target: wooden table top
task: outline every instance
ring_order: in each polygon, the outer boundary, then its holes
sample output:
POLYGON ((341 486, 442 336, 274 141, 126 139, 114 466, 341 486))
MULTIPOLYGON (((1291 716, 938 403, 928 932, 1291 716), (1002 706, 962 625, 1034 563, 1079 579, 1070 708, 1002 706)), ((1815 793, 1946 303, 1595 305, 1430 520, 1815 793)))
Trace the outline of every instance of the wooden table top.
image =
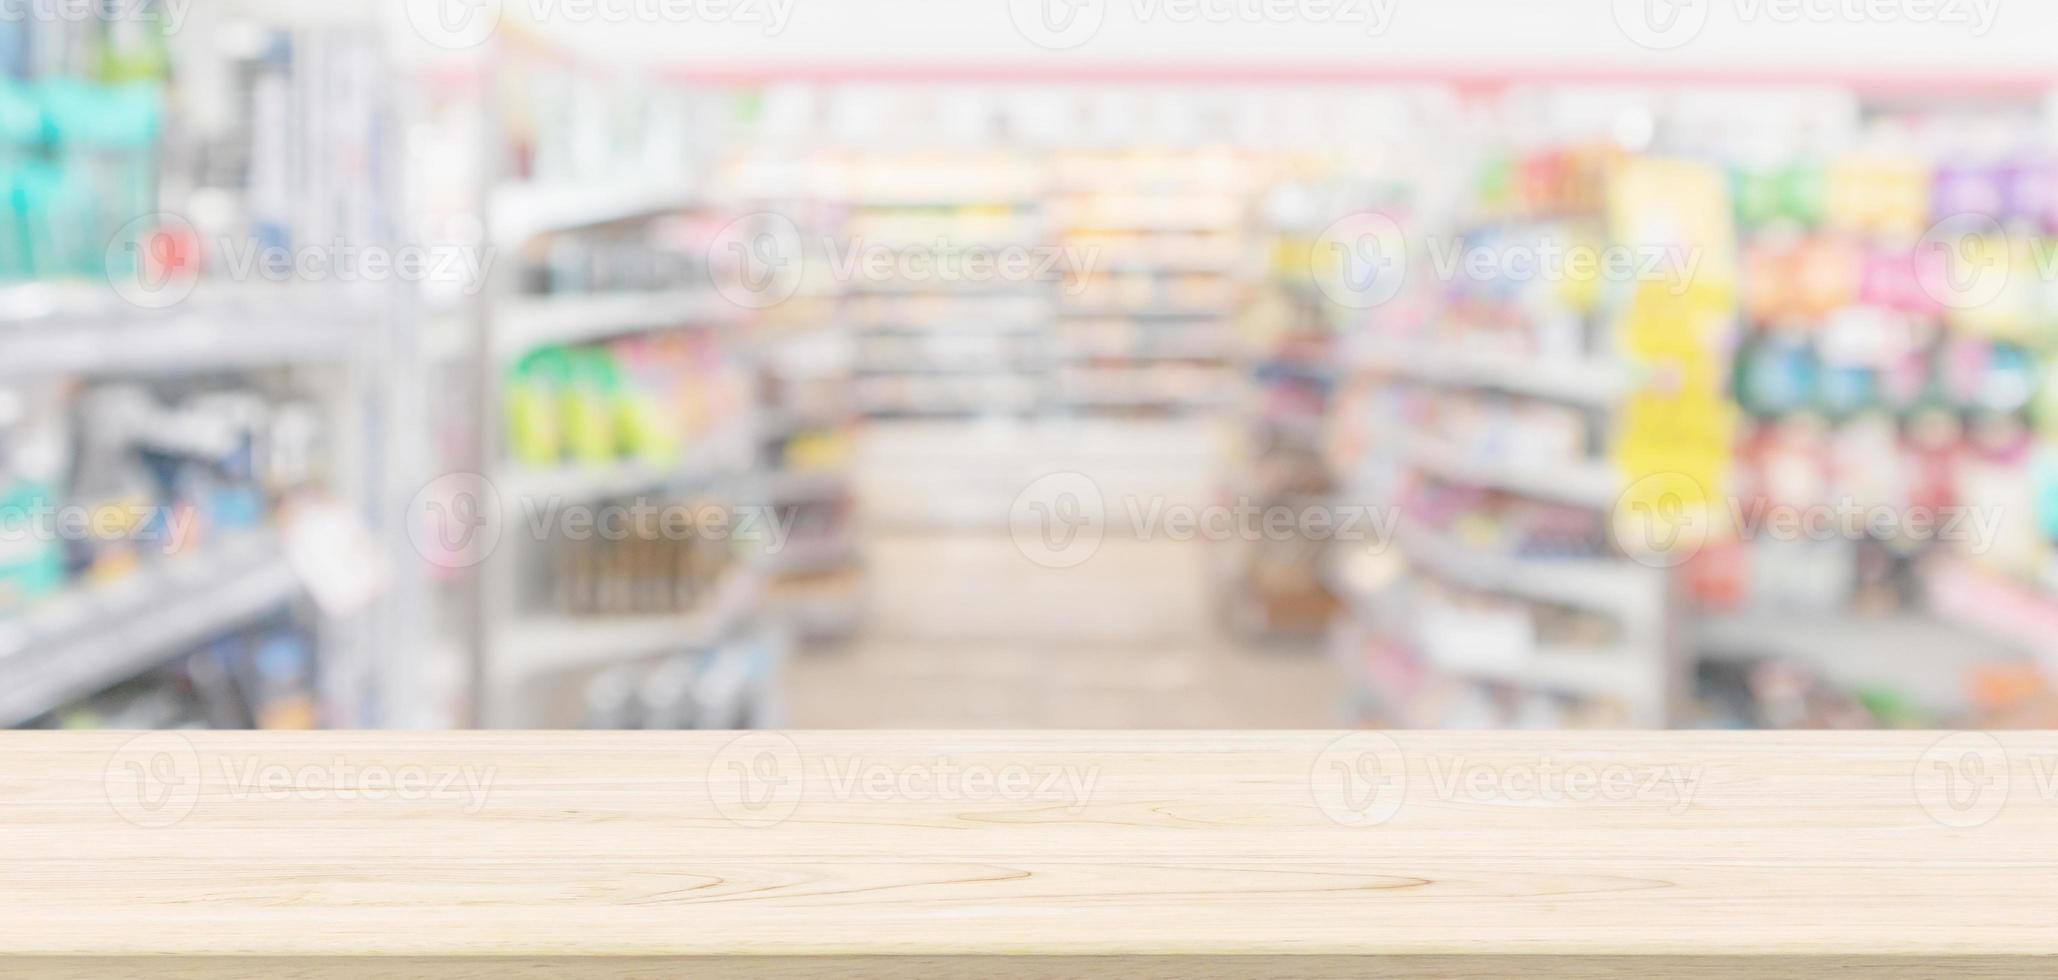
POLYGON ((1059 976, 1244 976, 1755 975, 2045 975, 2058 969, 2058 734, 1826 733, 923 732, 809 733, 187 733, 0 734, 0 959, 0 976, 364 976, 368 956, 392 976, 1059 976))

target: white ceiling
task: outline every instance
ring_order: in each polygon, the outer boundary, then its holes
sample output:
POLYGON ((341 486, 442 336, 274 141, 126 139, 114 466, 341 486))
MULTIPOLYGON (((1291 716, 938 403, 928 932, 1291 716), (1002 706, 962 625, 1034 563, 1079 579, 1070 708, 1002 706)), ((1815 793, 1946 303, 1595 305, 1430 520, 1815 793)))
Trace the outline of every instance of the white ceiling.
MULTIPOLYGON (((663 66, 708 73, 753 73, 958 70, 1013 74, 1235 69, 1247 72, 1516 71, 1754 76, 1768 73, 1940 77, 2058 76, 2051 39, 2058 36, 2058 4, 2045 0, 365 0, 386 13, 402 45, 425 49, 415 25, 458 22, 530 25, 530 33, 603 66, 663 66), (1052 35, 1054 45, 1037 44, 1041 16, 1060 17, 1073 7, 1089 31, 1052 35), (1669 9, 1691 30, 1651 33, 1669 9)), ((269 9, 335 10, 326 0, 264 0, 269 9)))
MULTIPOLYGON (((1642 71, 1727 70, 1741 67, 1880 72, 1919 68, 1929 71, 2057 73, 2058 5, 2045 0, 498 0, 512 19, 534 21, 547 38, 605 58, 744 68, 864 65, 973 65, 1000 67, 1218 65, 1334 69, 1421 66, 1632 68, 1642 71), (1075 33, 1050 35, 1062 48, 1041 47, 1031 39, 1045 10, 1057 21, 1076 3, 1075 33), (1662 47, 1643 47, 1631 38, 1672 4, 1681 17, 1673 34, 1649 34, 1662 47)), ((435 0, 461 4, 495 0, 435 0)))

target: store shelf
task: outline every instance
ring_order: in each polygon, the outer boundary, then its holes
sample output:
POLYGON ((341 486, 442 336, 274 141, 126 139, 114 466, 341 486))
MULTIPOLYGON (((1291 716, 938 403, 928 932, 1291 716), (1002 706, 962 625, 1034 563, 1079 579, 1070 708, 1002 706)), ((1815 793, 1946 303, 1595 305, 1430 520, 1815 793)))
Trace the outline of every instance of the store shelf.
POLYGON ((563 184, 519 182, 505 184, 493 190, 491 220, 494 240, 504 247, 518 246, 539 234, 667 213, 701 205, 705 202, 693 189, 677 185, 594 180, 563 184))
POLYGON ((777 408, 767 408, 761 412, 760 433, 767 438, 778 438, 806 432, 841 432, 849 429, 854 423, 854 418, 825 412, 798 412, 777 408))
POLYGON ((329 291, 313 292, 285 287, 263 289, 204 283, 189 298, 161 310, 130 305, 104 284, 31 284, 0 289, 0 380, 69 374, 170 374, 344 362, 374 345, 382 315, 363 300, 329 291))
POLYGON ((813 640, 830 640, 850 636, 863 626, 866 609, 863 593, 852 586, 835 595, 814 595, 786 598, 774 597, 768 604, 768 612, 786 624, 801 638, 813 640))
POLYGON ((0 671, 10 680, 0 691, 0 727, 12 727, 134 676, 296 598, 302 583, 287 561, 274 534, 255 532, 221 541, 199 554, 171 558, 115 582, 79 587, 39 603, 21 617, 0 622, 0 671))
POLYGON ((1700 617, 1695 623, 1692 639, 1700 656, 1713 661, 1746 662, 1765 660, 1796 664, 1847 690, 1888 690, 1944 720, 1965 716, 1971 704, 1967 687, 1972 669, 1981 666, 2011 666, 2032 662, 2029 653, 2017 646, 1985 638, 1947 622, 1916 614, 1869 618, 1846 611, 1820 614, 1776 613, 1700 617))
POLYGON ((824 469, 820 470, 789 470, 764 474, 754 478, 742 494, 743 499, 759 502, 786 503, 838 498, 850 494, 850 475, 845 471, 824 469))
POLYGON ((786 542, 783 548, 766 556, 764 562, 766 569, 772 574, 808 574, 846 567, 856 562, 861 553, 857 539, 847 528, 828 538, 786 542))
POLYGON ((1040 335, 1045 329, 1041 323, 1030 323, 960 317, 927 322, 895 321, 880 321, 858 324, 854 328, 857 332, 874 336, 932 337, 939 335, 958 335, 988 337, 1002 337, 1040 335))
POLYGON ((1519 395, 1598 408, 1609 408, 1619 403, 1633 388, 1631 373, 1626 365, 1600 360, 1575 361, 1545 357, 1525 358, 1451 350, 1387 346, 1360 351, 1350 356, 1353 367, 1434 384, 1491 389, 1519 395))
POLYGON ((1223 307, 1142 306, 1081 304, 1077 305, 1061 305, 1057 311, 1060 318, 1069 318, 1205 321, 1209 322, 1226 320, 1231 314, 1223 307))
POLYGON ((520 501, 548 501, 554 499, 595 500, 628 495, 670 485, 705 484, 738 475, 746 466, 751 452, 749 423, 738 423, 705 437, 688 448, 678 460, 666 463, 630 460, 607 464, 572 464, 549 468, 533 468, 510 464, 502 467, 493 480, 505 507, 520 501))
POLYGON ((1608 464, 1596 461, 1552 464, 1536 463, 1518 464, 1481 460, 1439 439, 1402 434, 1394 439, 1406 460, 1431 475, 1453 482, 1606 511, 1612 510, 1619 500, 1622 482, 1608 464))
POLYGON ((1624 560, 1577 560, 1525 558, 1469 548, 1449 536, 1411 522, 1402 522, 1396 529, 1396 538, 1408 556, 1437 574, 1469 588, 1619 614, 1635 628, 1658 622, 1664 607, 1664 576, 1661 572, 1624 560))
POLYGON ((673 291, 623 292, 509 299, 496 317, 496 344, 504 356, 515 359, 540 347, 588 342, 615 336, 679 327, 722 327, 750 320, 757 312, 733 303, 712 288, 673 291))
POLYGON ((1011 360, 1005 357, 979 358, 961 358, 945 356, 932 358, 859 360, 852 367, 853 374, 865 376, 963 376, 1011 379, 1035 373, 1035 368, 1024 360, 1011 360))
POLYGON ((1449 674, 1534 689, 1543 689, 1567 694, 1616 698, 1632 706, 1645 701, 1658 686, 1650 680, 1660 653, 1621 647, 1590 650, 1541 646, 1521 663, 1501 666, 1448 663, 1431 659, 1432 664, 1449 674))
POLYGON ((1060 406, 1082 409, 1113 409, 1170 411, 1179 412, 1216 410, 1235 400, 1231 394, 1170 398, 1148 394, 1095 394, 1073 393, 1059 396, 1056 401, 1060 406))
POLYGON ((496 683, 512 686, 534 676, 601 666, 615 661, 711 646, 728 637, 754 613, 763 588, 764 575, 760 569, 748 568, 733 572, 714 589, 703 608, 685 615, 604 617, 519 615, 499 627, 494 672, 496 683))
POLYGON ((1012 416, 1036 413, 1040 407, 1040 400, 1034 397, 1006 398, 995 396, 976 398, 949 396, 916 400, 873 397, 860 397, 860 410, 867 416, 921 418, 976 416, 1012 416))
POLYGON ((1146 367, 1159 365, 1196 363, 1217 365, 1228 361, 1229 351, 1224 347, 1203 349, 1183 350, 1140 350, 1132 348, 1121 350, 1101 350, 1074 348, 1061 350, 1057 357, 1059 361, 1072 364, 1131 365, 1146 367))

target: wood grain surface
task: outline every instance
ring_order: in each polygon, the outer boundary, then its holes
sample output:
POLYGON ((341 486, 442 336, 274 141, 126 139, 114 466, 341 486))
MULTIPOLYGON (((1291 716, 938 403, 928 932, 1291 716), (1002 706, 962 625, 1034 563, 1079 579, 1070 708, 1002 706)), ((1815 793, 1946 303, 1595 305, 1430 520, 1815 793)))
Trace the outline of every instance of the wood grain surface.
POLYGON ((1123 977, 2051 975, 2058 972, 2058 735, 1959 733, 643 733, 252 734, 14 733, 0 737, 0 976, 851 977, 1123 977))

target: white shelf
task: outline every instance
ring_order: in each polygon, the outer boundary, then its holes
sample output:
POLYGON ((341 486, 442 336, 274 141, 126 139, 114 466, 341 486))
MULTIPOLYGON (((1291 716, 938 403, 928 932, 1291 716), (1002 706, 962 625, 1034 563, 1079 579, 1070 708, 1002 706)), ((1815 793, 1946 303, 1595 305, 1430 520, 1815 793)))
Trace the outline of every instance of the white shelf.
POLYGON ((1617 614, 1625 619, 1625 629, 1631 632, 1662 621, 1665 602, 1665 578, 1662 572, 1624 560, 1534 559, 1473 550, 1441 533, 1405 521, 1396 528, 1396 538, 1410 558, 1443 577, 1468 588, 1617 614))
POLYGON ((1970 710, 1967 671, 1978 665, 2017 665, 2031 662, 2030 654, 2019 647, 1983 638, 1970 631, 1920 614, 1865 619, 1840 612, 1819 614, 1781 613, 1707 616, 1697 620, 1691 639, 1701 658, 1724 662, 1774 661, 1792 663, 1811 670, 1841 688, 1885 688, 1948 720, 1970 710))
POLYGON ((950 336, 974 335, 982 337, 1039 335, 1045 328, 1039 323, 1026 323, 1001 320, 987 320, 961 317, 927 322, 882 320, 855 325, 855 331, 871 335, 928 337, 937 335, 950 336))
POLYGON ((253 532, 223 540, 198 554, 175 557, 115 582, 79 587, 36 604, 23 616, 0 623, 0 670, 10 681, 0 692, 0 727, 19 725, 64 704, 88 696, 144 672, 300 595, 301 585, 272 532, 253 532))
POLYGON ((1156 305, 1081 304, 1077 305, 1060 305, 1057 316, 1066 319, 1099 319, 1225 321, 1231 316, 1230 311, 1223 307, 1191 307, 1156 305))
POLYGON ((784 621, 803 638, 815 640, 835 639, 855 633, 863 625, 865 606, 862 594, 854 588, 841 595, 774 600, 771 612, 784 621))
MULTIPOLYGON (((662 464, 634 459, 605 464, 572 464, 547 468, 532 468, 510 463, 502 467, 493 481, 506 508, 521 500, 596 500, 633 494, 669 484, 712 481, 738 474, 747 465, 751 450, 750 424, 738 423, 705 437, 687 448, 677 461, 662 464)), ((511 520, 521 516, 510 511, 511 520)))
POLYGON ((518 182, 501 185, 493 191, 491 219, 495 241, 504 246, 518 246, 539 234, 606 223, 690 208, 705 203, 694 190, 674 184, 643 184, 606 180, 589 180, 557 184, 518 182))
POLYGON ((1596 461, 1567 463, 1514 465, 1493 461, 1479 460, 1440 440, 1401 435, 1393 440, 1407 461, 1430 474, 1450 481, 1610 512, 1617 505, 1623 483, 1608 464, 1596 461))
POLYGON ((508 300, 496 318, 496 343, 507 358, 518 358, 543 346, 583 343, 621 335, 678 327, 721 327, 746 321, 758 312, 735 304, 711 288, 668 291, 598 293, 508 300))
POLYGON ((754 479, 744 499, 750 502, 783 503, 830 499, 848 495, 851 491, 851 478, 849 473, 839 469, 789 470, 763 474, 754 479))
POLYGON ((0 378, 23 378, 70 374, 163 374, 346 362, 375 339, 383 315, 364 300, 334 290, 311 291, 289 287, 253 288, 203 282, 189 298, 163 309, 142 308, 126 302, 106 285, 36 283, 0 289, 0 378))
POLYGON ((1631 373, 1624 365, 1606 361, 1514 357, 1456 350, 1408 349, 1396 345, 1358 351, 1350 358, 1354 367, 1389 373, 1431 384, 1484 388, 1589 407, 1608 408, 1620 403, 1633 389, 1631 373))
POLYGON ((517 617, 498 628, 495 675, 499 683, 512 686, 532 676, 604 666, 615 661, 715 645, 730 636, 754 611, 764 583, 760 570, 740 568, 718 584, 702 608, 683 615, 606 617, 539 615, 517 617))
POLYGON ((976 357, 960 358, 947 356, 930 358, 861 359, 852 365, 852 374, 864 376, 965 376, 1009 379, 1022 377, 1037 378, 1043 373, 1040 368, 1016 362, 1003 355, 998 357, 976 357))
POLYGON ((1439 662, 1434 665, 1447 674, 1569 694, 1618 698, 1634 706, 1647 701, 1658 686, 1648 678, 1659 654, 1654 650, 1641 651, 1627 647, 1613 647, 1589 650, 1546 646, 1538 648, 1522 663, 1504 668, 1485 666, 1449 665, 1439 662))
POLYGON ((808 574, 834 570, 855 564, 860 554, 859 545, 852 530, 847 527, 825 540, 789 541, 784 548, 765 557, 764 564, 771 574, 808 574))

